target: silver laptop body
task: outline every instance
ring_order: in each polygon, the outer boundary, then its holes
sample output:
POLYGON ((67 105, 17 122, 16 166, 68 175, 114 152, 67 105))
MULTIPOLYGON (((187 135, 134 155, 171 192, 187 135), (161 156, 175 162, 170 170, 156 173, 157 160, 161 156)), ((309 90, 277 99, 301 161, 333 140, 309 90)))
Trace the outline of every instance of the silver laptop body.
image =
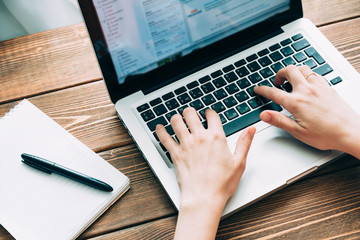
MULTIPOLYGON (((203 107, 196 105, 199 112, 207 107, 214 108, 213 104, 206 105, 203 97, 212 93, 216 102, 221 101, 226 108, 218 110, 225 120, 224 127, 236 113, 239 119, 252 111, 260 112, 261 107, 254 106, 246 100, 249 112, 242 114, 239 105, 242 104, 236 94, 243 91, 253 98, 246 87, 242 88, 239 80, 246 79, 257 84, 266 80, 270 83, 279 67, 291 64, 301 65, 306 63, 328 80, 329 84, 345 98, 351 106, 359 112, 360 107, 358 93, 360 76, 355 70, 316 27, 313 23, 302 17, 301 1, 280 0, 276 1, 174 1, 103 1, 79 0, 80 5, 111 97, 121 120, 176 208, 179 208, 180 193, 172 162, 157 140, 150 122, 161 117, 166 120, 169 112, 178 112, 181 104, 179 96, 186 93, 191 97, 187 105, 199 100, 203 107), (208 92, 201 87, 209 81, 215 86, 215 90, 208 92), (227 95, 223 99, 213 92, 222 88, 227 95), (234 96, 235 103, 223 102, 230 96, 234 96), (227 85, 223 86, 216 79, 222 76, 227 85), (198 87, 204 94, 197 98, 195 91, 198 87), (168 102, 173 99, 180 104, 174 107, 168 102), (239 91, 229 90, 232 83, 239 91), (165 106, 166 113, 161 112, 160 104, 165 106), (241 75, 244 68, 250 73, 241 75), (266 57, 273 61, 266 65, 266 57), (256 83, 256 76, 262 77, 256 83), (236 75, 236 79, 227 79, 236 75), (145 115, 145 111, 154 115, 145 115), (220 70, 221 75, 214 74, 220 70), (237 45, 232 48, 226 45, 237 45), (206 75, 209 79, 203 80, 206 75)), ((257 120, 254 124, 257 130, 248 158, 245 172, 234 195, 231 197, 224 210, 223 218, 290 184, 343 154, 336 151, 321 151, 308 146, 296 140, 284 131, 257 120)), ((236 120, 243 125, 238 131, 232 130, 227 138, 230 149, 234 151, 236 141, 245 125, 243 120, 236 120)), ((286 110, 282 109, 283 114, 290 115, 286 110)))

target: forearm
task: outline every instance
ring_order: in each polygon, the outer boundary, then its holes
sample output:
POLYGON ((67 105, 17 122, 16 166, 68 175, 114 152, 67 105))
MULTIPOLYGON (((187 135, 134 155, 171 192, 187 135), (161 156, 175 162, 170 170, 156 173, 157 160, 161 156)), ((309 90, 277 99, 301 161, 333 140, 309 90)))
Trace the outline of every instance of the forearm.
POLYGON ((206 239, 215 239, 216 234, 219 223, 225 203, 214 203, 210 201, 207 203, 205 202, 197 204, 190 203, 181 205, 177 222, 175 237, 176 240, 185 239, 195 239, 199 240, 206 239))
POLYGON ((353 118, 351 123, 347 124, 344 128, 344 133, 342 137, 340 138, 339 149, 336 149, 349 154, 359 159, 360 159, 360 116, 357 118, 353 118))

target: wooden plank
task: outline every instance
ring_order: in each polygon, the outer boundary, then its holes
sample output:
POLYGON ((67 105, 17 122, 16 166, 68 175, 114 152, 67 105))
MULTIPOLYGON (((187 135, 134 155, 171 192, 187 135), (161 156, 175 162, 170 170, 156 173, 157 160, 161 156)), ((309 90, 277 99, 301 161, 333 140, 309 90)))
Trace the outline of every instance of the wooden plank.
POLYGON ((0 77, 1 81, 0 102, 5 102, 31 96, 42 93, 72 86, 87 82, 101 79, 102 77, 87 31, 83 23, 78 24, 34 34, 5 41, 0 42, 0 77))
MULTIPOLYGON (((300 182, 278 192, 222 221, 218 230, 217 239, 235 239, 239 238, 254 239, 320 239, 336 237, 351 238, 359 238, 360 234, 360 166, 300 182)), ((101 239, 125 239, 129 237, 133 239, 170 239, 173 235, 176 222, 176 216, 147 223, 107 234, 101 236, 101 239)))
MULTIPOLYGON (((62 28, 47 31, 0 42, 0 76, 2 88, 0 92, 0 103, 7 102, 55 90, 61 89, 91 81, 94 81, 102 78, 101 72, 99 67, 84 23, 80 23, 62 28)), ((313 21, 316 25, 322 25, 343 19, 352 18, 360 15, 360 4, 358 0, 324 0, 318 1, 306 0, 303 2, 304 10, 304 15, 313 21)))
MULTIPOLYGON (((106 150, 131 143, 132 140, 118 118, 113 104, 111 103, 103 81, 97 81, 97 82, 58 91, 30 98, 29 99, 32 103, 58 123, 86 145, 97 152, 106 150)), ((0 116, 3 115, 17 103, 14 102, 0 105, 0 116)))
POLYGON ((304 16, 312 21, 315 25, 320 26, 325 25, 331 23, 338 22, 345 19, 355 18, 360 16, 360 1, 356 0, 320 0, 322 1, 316 0, 317 1, 311 0, 304 0, 302 1, 304 16))
MULTIPOLYGON (((117 117, 113 104, 110 102, 106 88, 102 80, 93 83, 62 90, 30 98, 32 102, 61 125, 81 141, 97 152, 124 145, 133 141, 131 139, 117 117)), ((358 71, 360 71, 360 47, 358 43, 360 42, 360 18, 320 28, 323 32, 335 45, 358 71)), ((4 115, 10 109, 15 105, 15 101, 9 103, 0 105, 0 116, 4 115)))

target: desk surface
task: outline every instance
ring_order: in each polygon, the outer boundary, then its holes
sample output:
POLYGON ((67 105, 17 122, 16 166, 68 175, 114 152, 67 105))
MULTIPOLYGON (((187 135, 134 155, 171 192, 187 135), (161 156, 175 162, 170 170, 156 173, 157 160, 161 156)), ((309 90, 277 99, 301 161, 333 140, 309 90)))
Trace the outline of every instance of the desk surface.
MULTIPOLYGON (((174 232, 177 213, 118 118, 113 105, 110 101, 84 23, 0 42, 0 116, 2 116, 20 100, 26 97, 48 115, 115 167, 131 178, 131 189, 100 218, 83 233, 80 238, 129 239, 171 239, 174 232)), ((347 156, 325 167, 317 172, 222 221, 216 237, 220 239, 239 238, 251 239, 264 238, 305 239, 335 238, 360 239, 360 160, 347 156)), ((304 16, 311 19, 356 69, 360 72, 360 0, 303 0, 304 16)), ((9 233, 0 225, 0 239, 12 239, 9 233)))

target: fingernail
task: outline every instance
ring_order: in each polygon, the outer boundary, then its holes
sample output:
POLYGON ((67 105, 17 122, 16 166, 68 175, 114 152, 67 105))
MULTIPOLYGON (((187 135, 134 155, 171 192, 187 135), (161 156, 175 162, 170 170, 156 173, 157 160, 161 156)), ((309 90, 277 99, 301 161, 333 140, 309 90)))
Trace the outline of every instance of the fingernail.
POLYGON ((270 122, 271 120, 271 114, 264 112, 262 115, 261 119, 265 122, 270 122))

